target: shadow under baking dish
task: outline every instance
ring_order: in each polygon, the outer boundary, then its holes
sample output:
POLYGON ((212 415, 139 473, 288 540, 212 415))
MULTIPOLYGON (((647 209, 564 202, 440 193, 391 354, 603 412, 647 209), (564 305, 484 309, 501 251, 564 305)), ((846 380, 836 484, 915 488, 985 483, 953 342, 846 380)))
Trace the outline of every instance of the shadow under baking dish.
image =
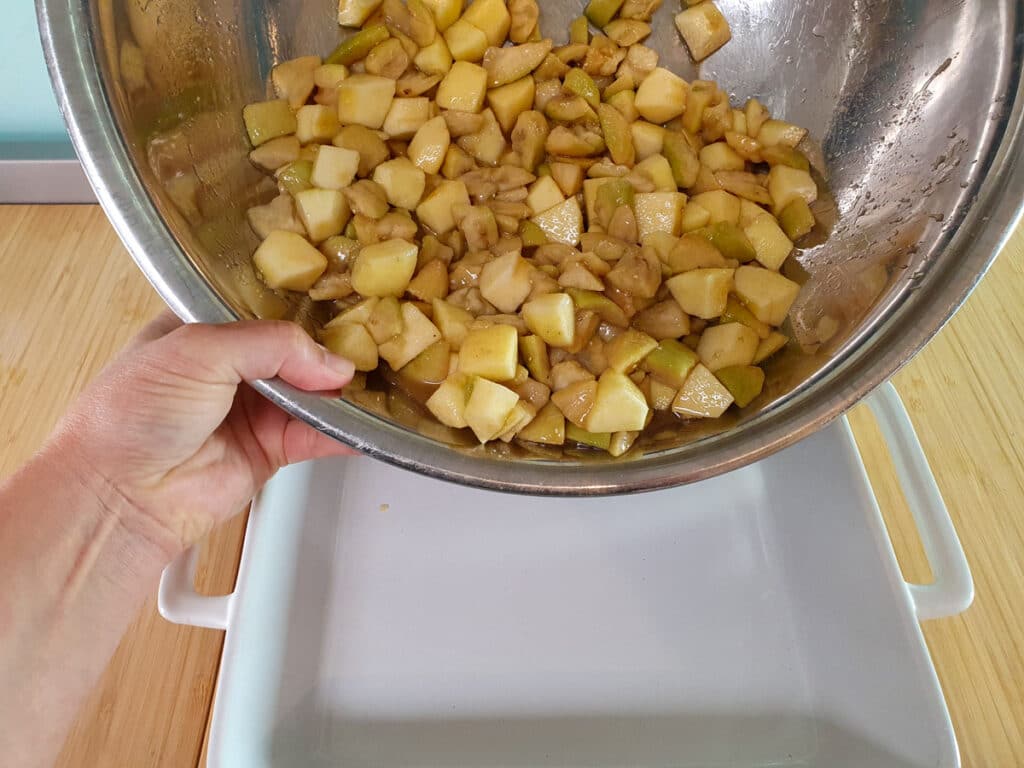
POLYGON ((320 462, 284 471, 261 495, 250 526, 224 653, 210 746, 210 766, 455 766, 537 768, 552 766, 800 766, 909 768, 959 765, 948 715, 902 579, 847 426, 844 421, 766 461, 690 487, 627 497, 570 500, 507 496, 443 484, 364 458, 320 462))

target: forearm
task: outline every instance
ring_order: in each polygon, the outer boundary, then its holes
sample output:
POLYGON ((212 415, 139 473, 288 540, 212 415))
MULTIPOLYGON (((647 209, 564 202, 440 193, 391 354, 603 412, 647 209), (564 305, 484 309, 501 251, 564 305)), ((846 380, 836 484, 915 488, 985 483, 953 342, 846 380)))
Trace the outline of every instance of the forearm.
POLYGON ((146 595, 151 593, 162 566, 172 554, 169 538, 133 513, 116 491, 75 459, 81 452, 69 435, 55 440, 21 471, 0 486, 0 691, 0 753, 13 765, 51 765, 83 700, 88 695, 146 595))

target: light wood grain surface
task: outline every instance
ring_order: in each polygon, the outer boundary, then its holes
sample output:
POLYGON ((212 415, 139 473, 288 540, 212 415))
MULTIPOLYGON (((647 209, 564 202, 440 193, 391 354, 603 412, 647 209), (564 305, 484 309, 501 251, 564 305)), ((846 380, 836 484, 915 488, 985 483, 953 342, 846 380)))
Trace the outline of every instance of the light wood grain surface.
MULTIPOLYGON (((990 274, 950 325, 894 381, 904 398, 970 559, 978 593, 974 605, 960 617, 925 623, 924 630, 948 703, 966 767, 1024 766, 1024 614, 1018 609, 1024 590, 1024 409, 1020 367, 1024 362, 1024 230, 1011 241, 990 274)), ((27 460, 75 394, 162 305, 129 258, 98 207, 0 207, 0 477, 27 460)), ((191 767, 205 764, 205 742, 222 637, 218 631, 179 628, 160 619, 151 600, 128 632, 71 734, 60 759, 61 768, 191 767)), ((876 427, 862 408, 850 417, 907 579, 926 581, 930 573, 876 427)), ((231 591, 245 522, 240 517, 211 537, 197 579, 199 590, 215 594, 231 591)))

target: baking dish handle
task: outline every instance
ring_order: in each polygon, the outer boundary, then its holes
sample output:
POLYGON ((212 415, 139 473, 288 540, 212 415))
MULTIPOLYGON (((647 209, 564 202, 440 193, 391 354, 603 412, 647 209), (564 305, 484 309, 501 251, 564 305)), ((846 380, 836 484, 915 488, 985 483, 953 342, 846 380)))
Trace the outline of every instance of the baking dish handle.
POLYGON ((199 553, 198 545, 189 548, 164 569, 161 576, 158 593, 158 611, 164 618, 173 623, 222 630, 227 629, 231 603, 233 595, 207 596, 199 594, 195 589, 194 582, 199 553))
POLYGON ((971 604, 974 594, 973 580, 965 554, 920 443, 904 405, 894 386, 888 382, 876 390, 866 401, 874 415, 889 449, 898 479, 918 529, 934 578, 931 584, 907 584, 917 617, 921 620, 949 617, 963 612, 971 604))

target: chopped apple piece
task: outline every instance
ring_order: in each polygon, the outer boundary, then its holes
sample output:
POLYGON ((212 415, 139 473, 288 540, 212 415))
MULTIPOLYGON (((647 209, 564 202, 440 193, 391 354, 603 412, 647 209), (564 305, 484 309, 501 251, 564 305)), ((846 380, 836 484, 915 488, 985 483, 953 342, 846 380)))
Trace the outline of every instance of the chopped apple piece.
POLYGON ((762 340, 768 338, 772 333, 771 326, 758 320, 749 309, 734 297, 730 296, 725 309, 719 319, 720 323, 740 323, 752 329, 762 340))
POLYGON ((765 147, 771 147, 780 146, 794 148, 800 143, 807 134, 807 130, 798 126, 775 119, 769 119, 762 124, 756 137, 758 142, 765 147))
POLYGON ((296 216, 292 196, 282 193, 266 204, 249 208, 246 212, 248 223, 258 237, 262 240, 266 238, 275 230, 283 230, 302 235, 306 233, 302 221, 296 216))
POLYGON ((686 197, 683 193, 675 192, 653 192, 636 194, 634 208, 639 236, 642 241, 654 232, 665 232, 672 235, 679 235, 681 231, 682 212, 686 202, 686 197))
POLYGON ((442 35, 437 35, 430 45, 421 49, 415 54, 413 61, 417 69, 428 75, 444 75, 451 69, 453 58, 442 35))
POLYGON ((541 176, 531 186, 525 202, 529 206, 532 215, 537 215, 563 202, 565 197, 556 181, 550 176, 541 176))
POLYGON ((782 145, 769 146, 762 147, 761 152, 762 160, 771 166, 780 165, 785 165, 806 172, 810 172, 810 164, 806 156, 798 150, 782 145))
POLYGON ((381 129, 397 90, 395 80, 380 76, 365 74, 354 74, 342 81, 337 87, 338 103, 338 118, 343 125, 356 124, 373 129, 381 129))
POLYGON ((464 19, 457 19, 444 33, 444 38, 451 54, 456 61, 464 61, 475 62, 481 60, 488 46, 487 34, 464 19))
POLYGON ((582 188, 583 183, 584 171, 580 166, 572 163, 560 162, 551 162, 549 166, 551 174, 551 178, 556 182, 561 192, 566 196, 571 196, 577 194, 582 188))
POLYGON ((298 160, 301 147, 298 139, 293 135, 287 135, 270 140, 255 148, 249 154, 250 161, 264 170, 273 172, 289 163, 298 160))
POLYGON ((363 247, 356 257, 352 270, 352 285, 357 292, 365 297, 400 296, 404 293, 413 275, 417 261, 417 247, 408 241, 396 239, 363 247))
POLYGON ((572 298, 564 293, 553 293, 540 296, 525 303, 522 307, 522 314, 528 328, 548 344, 557 347, 567 347, 573 344, 575 331, 575 306, 572 298))
MULTIPOLYGON (((615 163, 631 166, 635 160, 635 153, 629 123, 623 113, 610 104, 599 104, 597 108, 601 128, 608 151, 615 163)), ((627 90, 621 93, 629 93, 627 90)))
POLYGON ((423 266, 411 281, 407 289, 409 294, 422 301, 432 301, 436 299, 442 299, 447 295, 449 290, 448 271, 444 263, 438 259, 433 259, 423 266))
POLYGON ((674 299, 667 299, 639 312, 634 319, 635 326, 658 341, 669 339, 678 339, 690 333, 690 320, 688 316, 674 299))
POLYGON ((664 383, 652 376, 648 376, 644 381, 642 387, 645 391, 648 397, 648 401, 652 409, 656 411, 666 411, 670 409, 677 392, 677 388, 664 383))
POLYGON ((484 68, 466 61, 456 61, 439 84, 436 97, 436 103, 440 108, 472 112, 481 112, 487 87, 488 74, 484 68))
POLYGON ((769 173, 767 187, 773 203, 773 212, 777 213, 781 211, 791 202, 796 199, 802 199, 809 204, 817 200, 818 193, 817 186, 809 173, 783 165, 777 165, 772 167, 769 173))
POLYGON ((622 309, 614 302, 606 296, 599 292, 569 288, 566 292, 572 297, 577 309, 596 313, 600 320, 623 329, 629 325, 629 321, 622 309))
POLYGON ((535 89, 535 83, 533 77, 527 76, 505 85, 490 89, 486 95, 486 100, 502 129, 506 133, 510 133, 514 127, 520 114, 531 109, 534 101, 535 89))
POLYGON ((682 188, 690 188, 696 184, 701 165, 698 153, 687 137, 678 132, 666 130, 663 135, 662 141, 663 145, 662 152, 670 164, 676 184, 682 188))
POLYGON ((472 388, 464 412, 466 422, 482 444, 499 436, 506 422, 519 400, 518 395, 508 388, 480 376, 475 376, 472 380, 472 388))
POLYGON ((590 410, 593 405, 598 387, 597 380, 590 379, 579 381, 554 392, 551 396, 551 400, 564 416, 568 420, 577 426, 582 427, 590 410))
POLYGON ((403 331, 379 346, 379 354, 393 370, 398 371, 442 337, 440 332, 414 303, 406 302, 401 305, 403 331))
POLYGON ((562 203, 549 209, 538 215, 534 216, 532 220, 545 234, 550 241, 562 243, 573 246, 578 244, 583 228, 583 220, 578 201, 574 196, 567 199, 562 203))
POLYGON ((325 347, 333 353, 351 361, 357 371, 371 371, 377 367, 379 361, 377 345, 365 327, 356 323, 345 323, 325 329, 321 337, 321 341, 325 347))
POLYGON ((658 342, 653 338, 645 333, 628 328, 605 345, 605 353, 610 368, 621 373, 628 374, 652 351, 658 346, 658 342))
POLYGON ((548 402, 527 425, 519 430, 516 437, 525 441, 550 445, 563 445, 565 441, 566 424, 564 416, 554 403, 548 402))
POLYGON ((502 427, 498 437, 502 441, 508 443, 515 437, 518 432, 532 422, 537 414, 536 408, 520 399, 513 408, 502 427))
POLYGON ((769 269, 778 270, 792 252, 793 244, 779 225, 775 218, 765 212, 743 230, 756 252, 757 261, 769 269))
POLYGON ((668 192, 677 192, 677 187, 671 167, 666 158, 660 154, 654 154, 637 163, 634 168, 634 172, 648 179, 653 183, 655 191, 668 192))
POLYGON ((584 429, 574 424, 570 423, 566 425, 566 441, 573 442, 600 450, 609 451, 611 444, 611 433, 594 433, 584 429))
POLYGON ((719 418, 734 401, 732 394, 705 366, 697 364, 678 393, 672 405, 673 412, 682 417, 719 418))
POLYGON ((340 190, 349 186, 355 177, 359 164, 359 154, 352 150, 331 146, 322 146, 319 151, 313 164, 310 180, 314 186, 326 189, 340 190))
POLYGON ((295 197, 295 206, 311 241, 318 243, 342 232, 351 215, 350 209, 341 192, 336 190, 312 188, 298 193, 295 197))
POLYGON ((518 80, 528 75, 539 66, 551 50, 551 40, 538 41, 507 47, 489 47, 483 55, 482 66, 488 72, 487 85, 495 87, 518 80))
POLYGON ((773 330, 769 335, 760 342, 754 358, 754 363, 758 364, 770 357, 786 346, 789 340, 785 334, 773 330))
POLYGON ((519 352, 531 376, 539 382, 547 383, 551 369, 547 346, 544 340, 539 335, 527 335, 519 339, 519 352))
POLYGON ((660 342, 656 348, 650 352, 644 360, 644 368, 653 376, 665 383, 677 389, 682 386, 690 372, 699 361, 697 354, 687 346, 673 339, 667 339, 660 342))
POLYGON ((257 147, 266 142, 281 136, 295 133, 297 126, 296 116, 286 99, 278 99, 269 101, 259 102, 246 105, 243 110, 243 118, 249 139, 253 147, 257 147))
POLYGON ((450 135, 445 121, 442 115, 429 120, 421 126, 408 146, 408 156, 411 162, 427 174, 437 174, 441 168, 450 145, 450 135))
POLYGON ((663 148, 664 140, 666 133, 665 129, 660 126, 641 120, 630 123, 630 131, 637 160, 642 160, 652 155, 661 153, 663 148))
POLYGON ((426 402, 426 407, 442 424, 457 429, 468 427, 466 419, 466 408, 474 383, 472 377, 457 371, 453 371, 426 402))
POLYGON ((646 426, 649 411, 649 407, 643 393, 629 377, 618 371, 610 369, 603 372, 598 382, 593 404, 586 416, 584 428, 591 432, 640 431, 646 426))
POLYGON ((642 82, 636 92, 635 106, 640 115, 647 121, 657 124, 663 124, 682 114, 686 106, 689 87, 685 81, 667 69, 657 67, 642 82))
POLYGON ((412 210, 419 204, 425 187, 425 173, 406 157, 398 157, 380 164, 374 169, 373 180, 383 188, 387 196, 388 203, 394 207, 412 210))
POLYGON ((458 351, 467 334, 474 319, 473 315, 466 310, 441 299, 434 299, 432 305, 434 322, 450 345, 453 350, 458 351))
POLYGON ((326 324, 325 328, 329 328, 348 323, 365 325, 369 320, 374 310, 380 299, 376 297, 370 297, 363 300, 342 312, 326 324))
POLYGON ((806 200, 801 197, 796 197, 787 204, 779 213, 778 221, 785 234, 791 241, 796 242, 811 232, 816 224, 814 216, 806 200))
POLYGON ((602 28, 608 25, 612 20, 623 4, 623 0, 590 0, 584 12, 586 17, 595 27, 602 28))
POLYGON ((743 408, 750 404, 762 391, 765 379, 765 375, 762 369, 753 365, 735 365, 718 370, 715 374, 718 379, 729 391, 738 407, 743 408))
POLYGON ((735 293, 759 320, 770 325, 781 326, 800 290, 800 285, 771 270, 750 266, 742 266, 735 272, 735 293))
POLYGON ((720 48, 731 39, 731 31, 725 18, 712 0, 707 0, 697 5, 693 5, 675 16, 675 23, 696 62, 702 61, 720 48))
POLYGON ((366 21, 377 9, 381 5, 381 0, 339 0, 338 9, 338 25, 352 27, 361 27, 366 21))
POLYGON ((729 293, 733 286, 734 270, 723 268, 707 268, 688 271, 670 278, 666 283, 673 297, 686 313, 705 319, 711 319, 720 316, 725 308, 729 293))
POLYGON ((739 224, 740 206, 740 199, 724 190, 715 190, 696 195, 692 198, 691 202, 696 204, 707 210, 710 215, 709 222, 713 224, 720 222, 727 222, 733 224, 739 224))
POLYGON ((381 298, 375 304, 365 325, 376 344, 383 344, 404 331, 404 327, 401 305, 394 296, 381 298))
POLYGON ((715 268, 724 268, 728 265, 723 255, 709 240, 699 232, 685 234, 678 240, 664 261, 669 270, 673 275, 698 269, 715 268))
POLYGON ((357 176, 364 177, 368 176, 376 166, 388 158, 390 153, 384 142, 376 132, 360 125, 349 125, 342 127, 332 142, 335 146, 355 151, 359 156, 359 162, 357 176))
POLYGON ((505 40, 510 28, 511 18, 505 0, 473 0, 463 13, 462 18, 485 33, 490 46, 500 46, 505 40))
POLYGON ((320 56, 305 56, 283 62, 275 66, 271 73, 271 79, 276 94, 279 98, 286 99, 293 109, 297 109, 306 103, 314 87, 314 72, 321 64, 320 56))
POLYGON ((434 189, 416 208, 416 213, 421 223, 438 235, 444 235, 455 227, 453 208, 458 204, 469 204, 469 196, 464 182, 447 180, 439 183, 434 189))
POLYGON ((702 363, 713 372, 726 367, 748 365, 752 363, 760 340, 757 333, 747 326, 737 322, 731 322, 708 327, 701 336, 697 351, 702 363))
POLYGON ((747 263, 757 258, 757 252, 742 228, 735 224, 725 221, 719 221, 693 234, 705 236, 725 258, 735 260, 741 263, 747 263))
POLYGON ((498 257, 484 265, 479 278, 479 288, 482 296, 503 313, 515 313, 532 290, 531 275, 534 268, 515 251, 498 257))
POLYGON ((498 381, 509 381, 515 377, 518 360, 518 336, 514 327, 507 325, 498 324, 485 327, 472 328, 462 342, 459 352, 459 370, 470 375, 475 375, 498 381))
POLYGON ((697 202, 690 200, 684 208, 681 226, 683 233, 688 233, 702 228, 708 225, 712 216, 709 211, 697 202))
POLYGON ((705 146, 700 150, 699 155, 700 162, 712 172, 725 171, 742 171, 746 168, 744 159, 725 142, 719 141, 705 146))
POLYGON ((433 343, 402 368, 401 377, 404 381, 411 382, 416 385, 432 386, 441 384, 449 374, 451 353, 449 343, 443 339, 433 343))
POLYGON ((434 17, 437 30, 443 32, 455 23, 458 19, 462 11, 462 0, 421 0, 431 11, 434 17))
POLYGON ((340 127, 336 110, 328 106, 316 104, 301 106, 296 113, 296 138, 303 144, 315 142, 328 142, 335 136, 340 127))
POLYGON ((411 139, 422 126, 431 117, 431 100, 422 96, 412 98, 393 98, 383 124, 382 129, 387 136, 393 139, 411 139))
POLYGON ((262 275, 265 282, 269 287, 298 291, 308 291, 327 268, 327 258, 303 237, 293 232, 275 230, 268 235, 255 252, 253 258, 256 267, 262 275))

